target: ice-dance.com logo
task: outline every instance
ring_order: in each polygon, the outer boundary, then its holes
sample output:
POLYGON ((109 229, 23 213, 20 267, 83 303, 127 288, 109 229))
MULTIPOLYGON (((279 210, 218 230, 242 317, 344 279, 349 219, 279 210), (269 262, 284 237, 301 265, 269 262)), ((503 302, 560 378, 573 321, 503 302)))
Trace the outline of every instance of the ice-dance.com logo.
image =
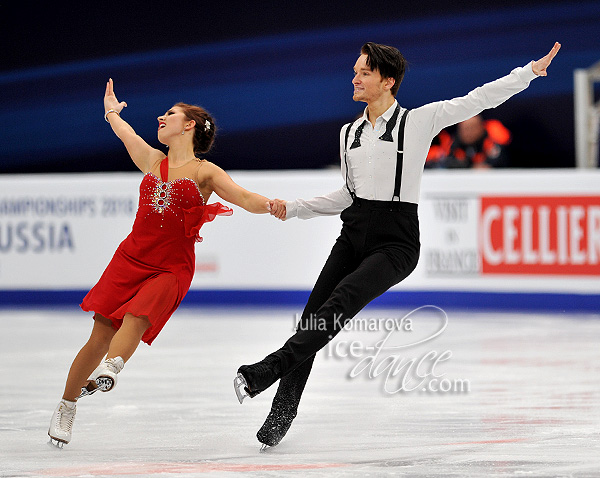
MULTIPOLYGON (((463 394, 469 392, 471 387, 470 381, 466 379, 449 379, 443 371, 444 364, 452 358, 452 351, 448 350, 437 351, 429 347, 448 328, 448 316, 444 310, 430 304, 413 310, 401 318, 355 318, 346 322, 341 315, 333 318, 335 330, 369 332, 383 332, 383 337, 373 343, 367 343, 363 340, 346 340, 341 332, 322 349, 326 358, 347 359, 356 361, 347 374, 350 379, 362 376, 372 380, 377 379, 383 380, 383 391, 388 394, 414 392, 429 393, 463 394), (418 320, 420 314, 427 315, 427 320, 418 320), (432 311, 435 317, 432 321, 432 311)), ((328 321, 313 317, 297 324, 298 330, 318 329, 327 331, 328 321)))

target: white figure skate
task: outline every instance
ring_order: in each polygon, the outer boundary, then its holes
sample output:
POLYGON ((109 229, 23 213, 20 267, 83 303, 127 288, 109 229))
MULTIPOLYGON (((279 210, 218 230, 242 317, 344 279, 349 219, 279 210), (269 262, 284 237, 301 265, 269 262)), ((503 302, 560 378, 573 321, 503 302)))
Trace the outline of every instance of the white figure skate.
POLYGON ((120 357, 116 357, 114 358, 104 360, 92 373, 88 379, 89 383, 81 389, 81 394, 76 398, 79 398, 93 394, 99 390, 105 392, 112 390, 116 386, 117 380, 117 374, 124 368, 124 360, 120 357))
POLYGON ((56 408, 52 417, 48 433, 50 439, 49 444, 58 448, 62 448, 64 444, 68 444, 71 440, 73 423, 76 413, 76 402, 73 402, 62 399, 56 408))

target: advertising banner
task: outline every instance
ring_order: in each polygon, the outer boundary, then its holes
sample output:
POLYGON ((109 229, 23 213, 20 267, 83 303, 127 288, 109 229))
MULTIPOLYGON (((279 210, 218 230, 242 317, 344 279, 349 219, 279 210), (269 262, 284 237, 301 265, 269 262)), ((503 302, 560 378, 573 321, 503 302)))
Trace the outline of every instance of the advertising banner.
MULTIPOLYGON (((419 264, 413 274, 392 290, 539 292, 596 294, 600 289, 600 171, 476 171, 467 171, 424 171, 419 208, 422 250, 419 264)), ((135 216, 142 173, 0 176, 0 290, 86 290, 93 286, 110 260, 117 246, 130 233, 135 216)), ((341 228, 339 215, 303 220, 279 221, 269 215, 253 215, 212 195, 208 202, 220 201, 234 209, 234 214, 205 225, 201 231, 204 241, 196 245, 196 271, 191 289, 252 290, 311 290, 341 228)), ((282 199, 309 198, 344 187, 339 169, 313 171, 234 171, 229 174, 241 186, 269 197, 282 199)))

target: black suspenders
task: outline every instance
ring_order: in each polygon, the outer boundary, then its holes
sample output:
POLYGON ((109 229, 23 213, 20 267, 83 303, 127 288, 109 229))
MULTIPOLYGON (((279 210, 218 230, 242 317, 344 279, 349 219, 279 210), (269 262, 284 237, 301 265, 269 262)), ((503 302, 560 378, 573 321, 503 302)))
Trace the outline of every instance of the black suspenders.
MULTIPOLYGON (((392 200, 400 199, 400 192, 402 176, 404 145, 404 137, 407 114, 408 114, 409 110, 405 110, 402 116, 399 127, 398 133, 397 159, 394 192, 392 200)), ((356 196, 354 190, 350 188, 349 181, 349 172, 347 158, 347 146, 350 130, 354 123, 350 123, 346 129, 345 133, 344 150, 344 160, 346 168, 346 186, 353 200, 356 196)), ((357 142, 360 136, 357 129, 355 140, 353 144, 357 142)), ((364 121, 359 127, 361 134, 364 126, 364 121)))
POLYGON ((353 200, 355 199, 355 194, 353 190, 351 190, 348 181, 348 175, 349 175, 347 159, 347 146, 349 134, 351 128, 353 124, 354 123, 350 123, 347 128, 345 132, 344 153, 344 158, 346 169, 346 187, 353 200))
POLYGON ((408 110, 406 110, 402 116, 398 131, 398 139, 397 160, 394 193, 392 199, 393 202, 397 196, 399 202, 400 200, 400 191, 401 185, 403 164, 404 142, 404 137, 405 127, 408 110))

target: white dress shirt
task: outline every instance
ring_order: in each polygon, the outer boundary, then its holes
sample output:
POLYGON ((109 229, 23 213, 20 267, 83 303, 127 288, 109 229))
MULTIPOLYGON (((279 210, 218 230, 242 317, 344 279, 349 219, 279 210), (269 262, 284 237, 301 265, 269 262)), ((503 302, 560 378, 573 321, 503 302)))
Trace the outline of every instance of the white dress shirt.
MULTIPOLYGON (((465 96, 444 101, 434 102, 409 111, 405 128, 404 152, 400 198, 402 202, 419 203, 420 187, 425 162, 432 140, 442 129, 470 118, 487 109, 496 107, 512 96, 528 87, 529 83, 536 77, 531 62, 525 66, 517 68, 506 76, 474 89, 465 96)), ((363 116, 353 123, 348 137, 347 162, 349 167, 348 184, 358 197, 371 200, 391 201, 395 182, 397 155, 397 136, 401 117, 405 110, 401 106, 396 125, 392 131, 393 142, 378 139, 386 131, 386 126, 397 105, 395 100, 393 105, 376 120, 374 128, 368 120, 366 107, 363 116), (361 147, 350 149, 357 128, 363 121, 367 120, 360 138, 361 147)), ((299 199, 286 202, 286 218, 297 217, 303 219, 324 215, 336 215, 352 204, 352 198, 346 186, 346 168, 344 157, 346 124, 340 131, 340 149, 342 176, 345 183, 341 188, 328 194, 307 200, 299 199)))

